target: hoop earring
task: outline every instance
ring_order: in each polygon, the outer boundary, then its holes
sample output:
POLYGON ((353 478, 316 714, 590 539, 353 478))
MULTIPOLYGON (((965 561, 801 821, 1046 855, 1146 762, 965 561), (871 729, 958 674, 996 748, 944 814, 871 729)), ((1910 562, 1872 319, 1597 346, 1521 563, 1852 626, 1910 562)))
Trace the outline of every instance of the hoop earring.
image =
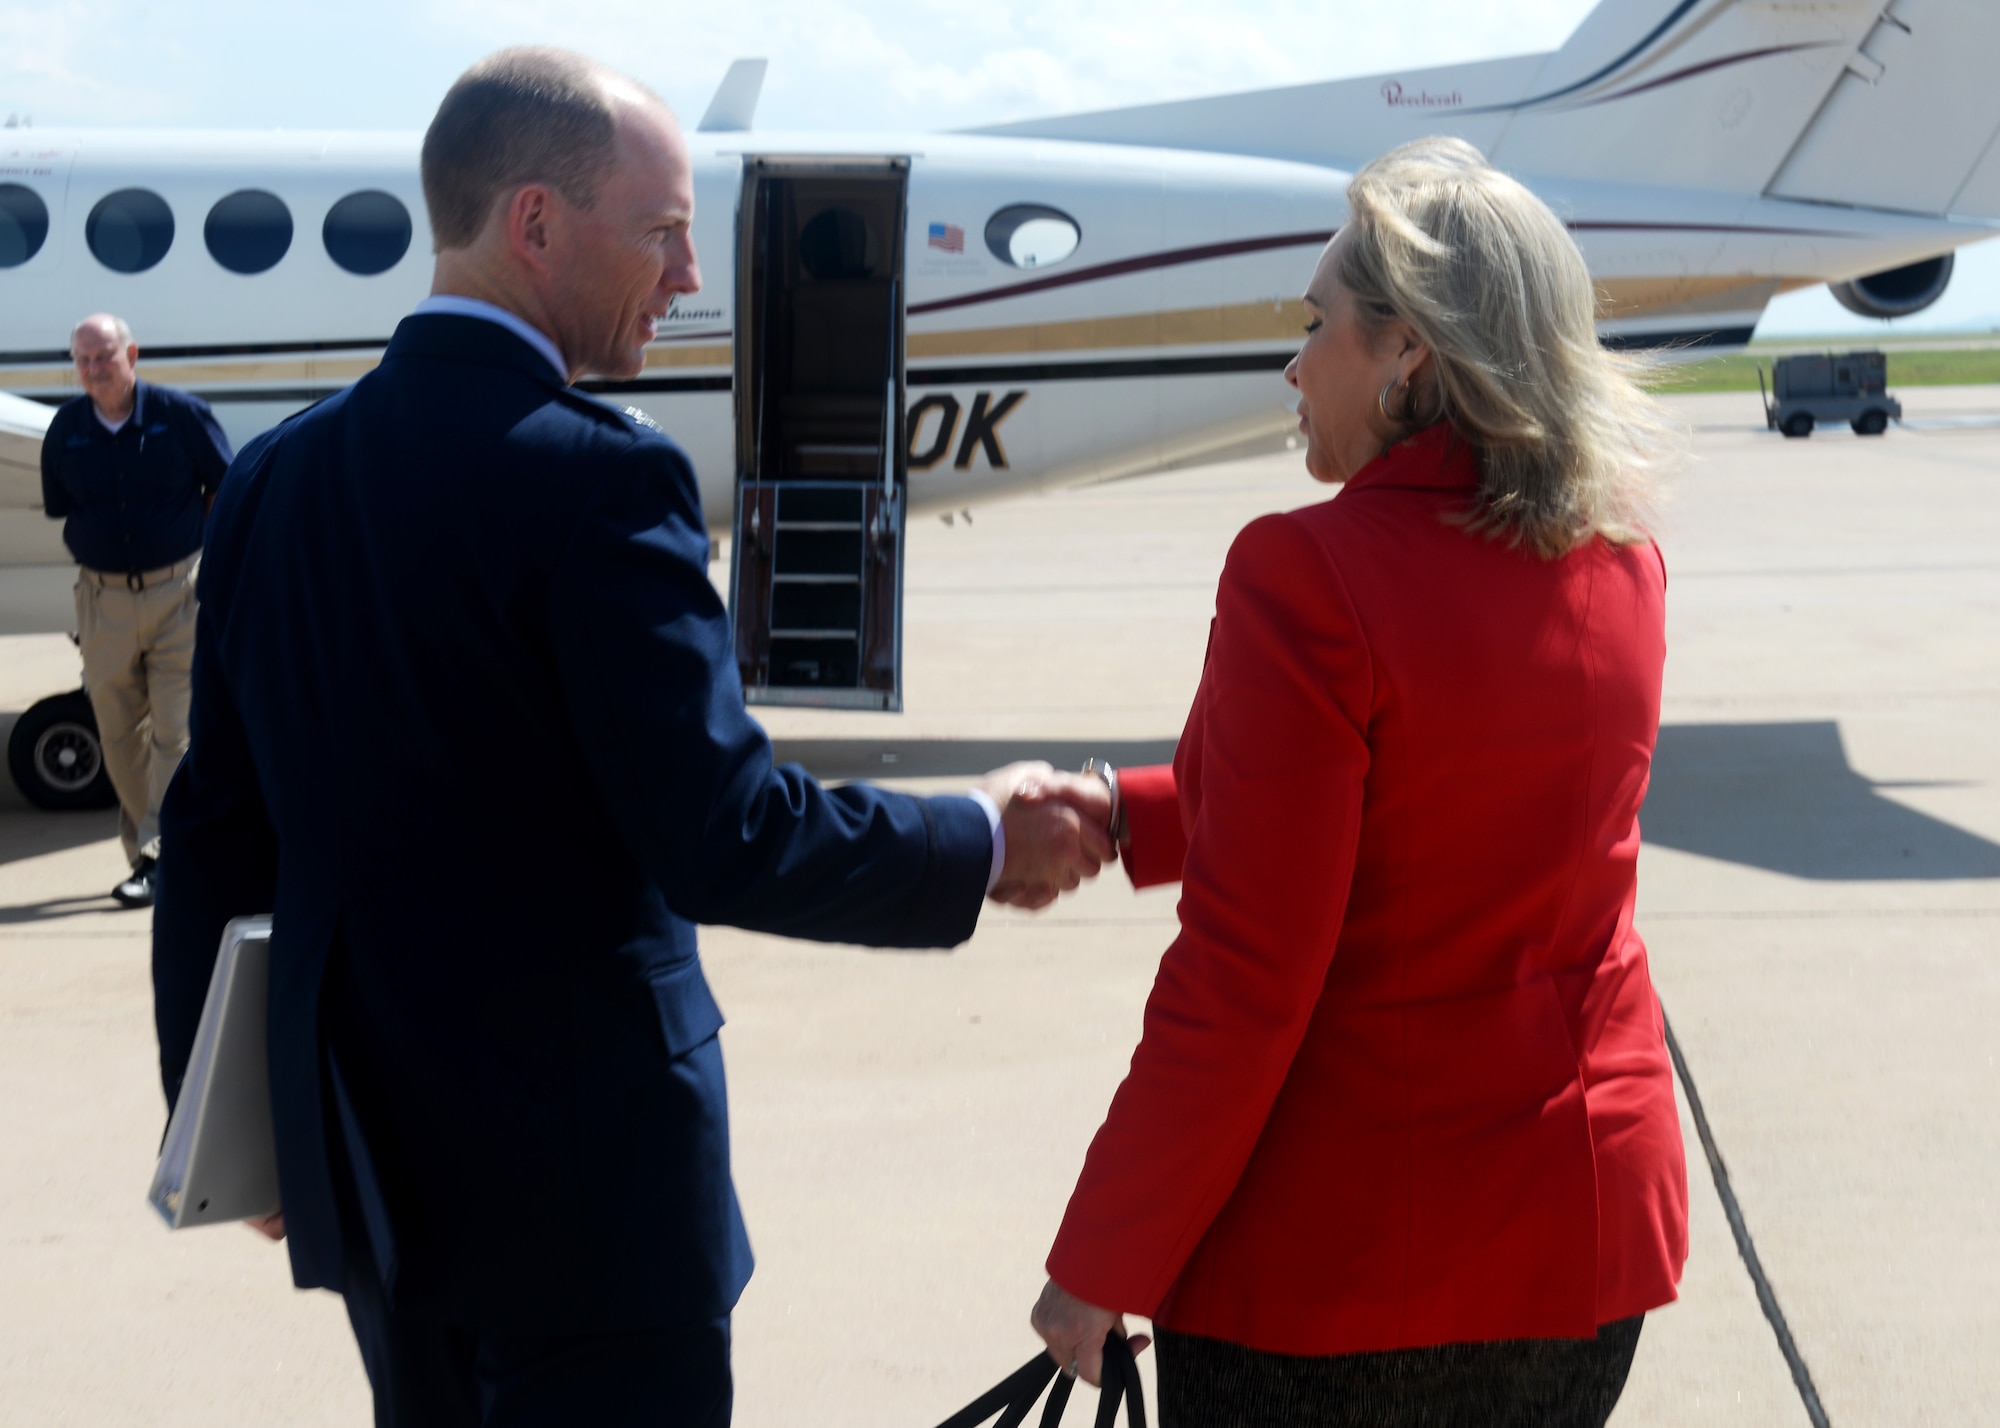
POLYGON ((1433 383, 1430 389, 1430 403, 1435 416, 1424 416, 1416 403, 1416 381, 1410 384, 1410 400, 1404 403, 1404 411, 1408 416, 1408 427, 1413 428, 1423 428, 1444 419, 1444 392, 1433 383))
POLYGON ((1378 395, 1378 409, 1385 421, 1393 427, 1404 424, 1391 414, 1386 404, 1387 397, 1398 385, 1398 379, 1391 378, 1378 395))

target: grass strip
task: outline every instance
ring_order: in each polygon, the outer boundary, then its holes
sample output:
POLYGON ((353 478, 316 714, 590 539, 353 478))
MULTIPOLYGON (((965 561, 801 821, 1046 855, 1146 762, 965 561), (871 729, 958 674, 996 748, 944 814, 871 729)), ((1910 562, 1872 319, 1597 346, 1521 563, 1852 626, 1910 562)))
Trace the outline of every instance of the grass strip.
MULTIPOLYGON (((1887 351, 1887 380, 1891 393, 1899 386, 1928 386, 2000 384, 2000 348, 1887 351)), ((1772 356, 1761 354, 1737 353, 1659 368, 1646 383, 1651 390, 1669 394, 1714 392, 1757 391, 1760 367, 1768 385, 1772 356)), ((1860 350, 1841 347, 1833 351, 1860 350)))

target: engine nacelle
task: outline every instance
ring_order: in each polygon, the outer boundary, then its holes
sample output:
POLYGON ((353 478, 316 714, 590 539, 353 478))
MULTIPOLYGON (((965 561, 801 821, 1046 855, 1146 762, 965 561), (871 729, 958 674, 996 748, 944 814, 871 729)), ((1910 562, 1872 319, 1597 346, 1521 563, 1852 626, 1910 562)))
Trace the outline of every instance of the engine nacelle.
POLYGON ((1938 257, 1848 281, 1828 285, 1829 291, 1842 306, 1859 315, 1884 319, 1904 317, 1928 308, 1940 298, 1946 289, 1954 268, 1954 254, 1947 253, 1938 257))

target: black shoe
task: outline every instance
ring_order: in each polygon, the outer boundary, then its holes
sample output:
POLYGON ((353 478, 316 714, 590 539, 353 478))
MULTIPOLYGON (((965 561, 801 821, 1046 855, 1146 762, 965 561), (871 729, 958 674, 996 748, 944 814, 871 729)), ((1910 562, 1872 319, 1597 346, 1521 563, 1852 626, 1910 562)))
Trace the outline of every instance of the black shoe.
POLYGON ((150 907, 154 904, 156 859, 143 855, 134 865, 130 876, 113 889, 111 895, 121 906, 128 908, 150 907))

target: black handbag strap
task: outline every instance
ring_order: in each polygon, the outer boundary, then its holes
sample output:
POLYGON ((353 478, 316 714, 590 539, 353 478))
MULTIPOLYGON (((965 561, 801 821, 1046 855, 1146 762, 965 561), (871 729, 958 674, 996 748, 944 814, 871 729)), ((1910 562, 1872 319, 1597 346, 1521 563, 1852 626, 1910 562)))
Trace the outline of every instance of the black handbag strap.
MULTIPOLYGON (((1075 1383, 1067 1374, 1058 1375, 1058 1367, 1048 1353, 1042 1353, 940 1424, 938 1428, 977 1428, 994 1418, 992 1428, 1020 1428, 1046 1387, 1050 1391, 1040 1419, 1041 1428, 1058 1428, 1075 1383)), ((1114 1331, 1107 1336, 1104 1351, 1103 1381, 1095 1421, 1096 1428, 1113 1428, 1120 1405, 1125 1407, 1128 1428, 1148 1428, 1143 1391, 1136 1361, 1124 1336, 1114 1331)))

